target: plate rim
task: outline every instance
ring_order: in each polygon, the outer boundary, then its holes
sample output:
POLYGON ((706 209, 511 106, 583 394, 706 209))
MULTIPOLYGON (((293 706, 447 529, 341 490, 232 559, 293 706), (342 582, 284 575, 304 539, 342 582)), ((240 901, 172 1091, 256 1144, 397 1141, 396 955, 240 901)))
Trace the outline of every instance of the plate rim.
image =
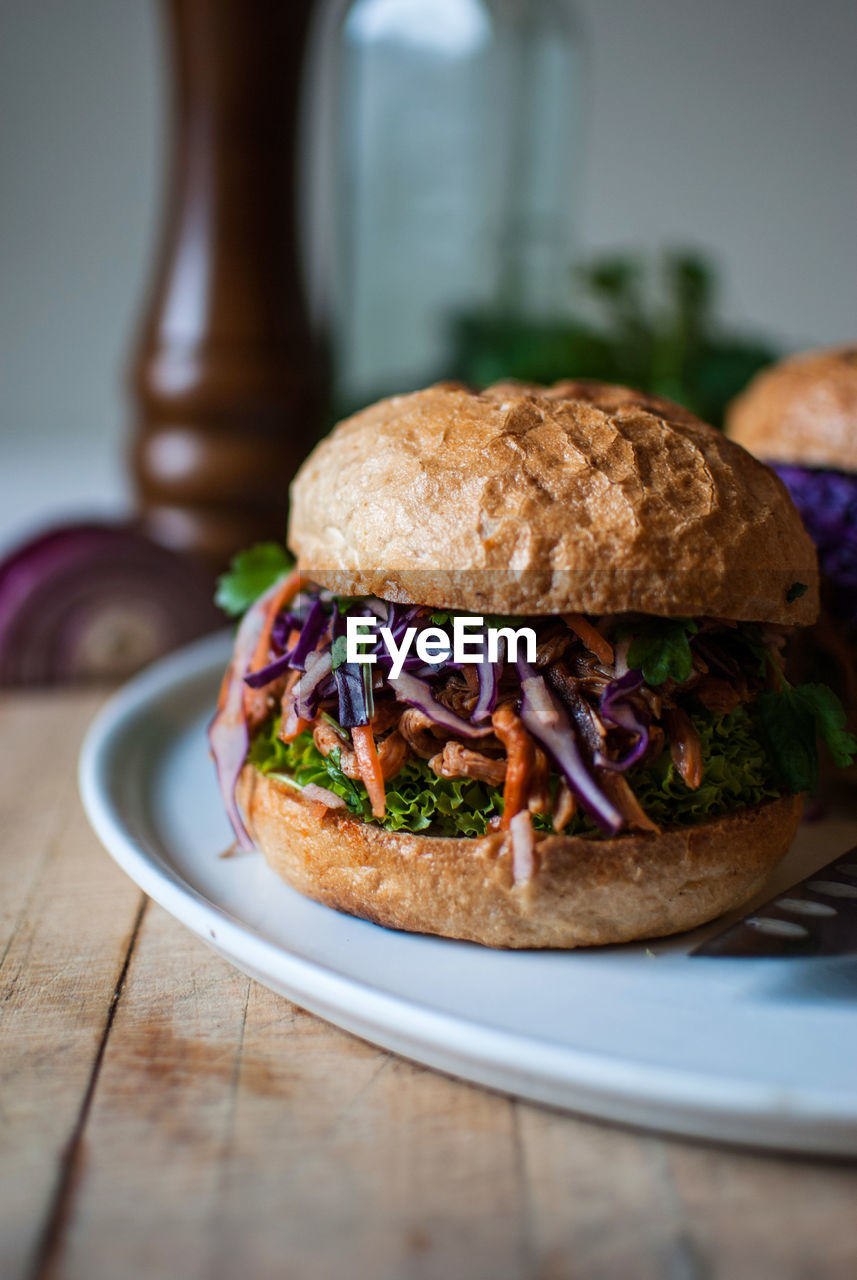
POLYGON ((498 1029, 391 994, 363 980, 347 976, 264 937, 204 895, 172 868, 164 868, 126 825, 112 792, 111 757, 135 719, 145 718, 153 703, 178 686, 212 676, 224 665, 231 633, 227 629, 199 639, 151 665, 117 690, 97 712, 87 730, 79 753, 78 778, 82 804, 94 831, 111 857, 147 895, 241 970, 305 1008, 352 1033, 417 1062, 492 1089, 601 1120, 693 1138, 790 1151, 843 1156, 857 1155, 857 1079, 854 1094, 808 1088, 786 1092, 778 1085, 637 1061, 594 1050, 554 1045, 529 1034, 498 1029))

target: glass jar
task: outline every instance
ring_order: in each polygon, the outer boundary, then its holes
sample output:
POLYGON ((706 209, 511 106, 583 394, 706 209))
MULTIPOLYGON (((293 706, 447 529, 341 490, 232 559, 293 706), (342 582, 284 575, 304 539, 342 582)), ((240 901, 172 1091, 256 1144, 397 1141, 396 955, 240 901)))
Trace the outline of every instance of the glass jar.
POLYGON ((581 48, 573 15, 564 0, 353 0, 328 36, 335 53, 327 59, 330 135, 314 162, 331 164, 330 182, 320 184, 310 220, 316 276, 314 293, 322 298, 333 351, 337 409, 351 408, 389 392, 408 390, 457 372, 456 336, 473 316, 535 322, 558 318, 568 307, 574 216, 578 203, 576 172, 581 128, 581 48))

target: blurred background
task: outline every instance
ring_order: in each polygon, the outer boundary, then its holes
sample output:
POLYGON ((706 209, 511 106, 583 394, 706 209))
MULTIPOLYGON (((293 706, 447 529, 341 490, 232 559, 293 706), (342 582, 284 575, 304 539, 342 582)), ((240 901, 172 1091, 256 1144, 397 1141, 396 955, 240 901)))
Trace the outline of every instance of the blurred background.
MULTIPOLYGON (((765 360, 790 349, 855 338, 857 169, 857 9, 852 0, 821 0, 810 10, 795 0, 720 0, 712 6, 673 0, 557 0, 487 5, 502 35, 484 32, 485 5, 469 0, 369 0, 349 6, 332 0, 326 5, 295 5, 304 14, 298 191, 297 267, 310 301, 313 332, 327 350, 326 398, 305 400, 312 425, 296 447, 298 455, 337 410, 434 375, 622 376, 688 400, 709 416, 765 360), (401 292, 437 289, 432 261, 403 286, 396 252, 413 261, 412 245, 441 243, 445 224, 468 271, 482 215, 489 206, 505 212, 493 240, 503 261, 480 260, 481 277, 450 302, 451 329, 434 347, 430 323, 416 331, 426 368, 405 353, 385 365, 377 351, 394 349, 401 292), (395 156, 402 188, 456 192, 455 208, 438 196, 430 221, 397 230, 394 175, 377 158, 395 156), (504 108, 478 116, 481 44, 492 40, 493 76, 504 76, 504 108), (446 83, 402 61, 413 44, 462 65, 446 83), (502 188, 515 148, 533 159, 530 179, 502 188), (396 93, 422 103, 420 116, 395 131, 396 93), (471 155, 486 156, 481 192, 465 188, 471 155), (483 304, 496 283, 506 300, 489 315, 483 304), (551 218, 550 247, 532 247, 551 218), (378 200, 393 210, 388 224, 379 221, 378 200)), ((158 376, 140 355, 164 316, 148 311, 167 198, 176 62, 169 57, 169 27, 181 7, 195 38, 186 41, 187 63, 208 58, 206 0, 171 5, 149 0, 0 0, 0 549, 60 516, 125 513, 133 500, 127 460, 158 376), (128 369, 137 358, 137 392, 129 394, 128 369)), ((285 84, 296 79, 294 40, 268 51, 285 84)), ((159 526, 165 542, 182 542, 171 513, 159 526)), ((251 209, 256 197, 249 186, 237 199, 251 209)))

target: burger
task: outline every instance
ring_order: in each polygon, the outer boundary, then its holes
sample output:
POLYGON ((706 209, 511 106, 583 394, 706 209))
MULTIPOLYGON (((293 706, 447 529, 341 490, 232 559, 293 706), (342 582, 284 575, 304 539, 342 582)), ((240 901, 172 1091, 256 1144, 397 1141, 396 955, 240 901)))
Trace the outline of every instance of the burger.
POLYGON ((822 611, 818 625, 803 638, 795 658, 805 675, 825 674, 844 701, 852 727, 857 724, 857 346, 798 354, 760 373, 730 407, 726 423, 729 435, 772 467, 784 482, 816 546, 821 574, 822 611))
POLYGON ((818 767, 818 735, 842 764, 854 750, 835 699, 823 686, 794 687, 784 676, 784 646, 794 629, 813 623, 819 605, 816 553, 782 482, 748 453, 676 405, 622 388, 580 382, 541 387, 503 382, 478 393, 451 383, 384 400, 341 423, 309 456, 292 485, 288 542, 297 562, 289 568, 284 549, 269 545, 239 557, 220 583, 220 602, 242 617, 209 736, 226 805, 240 843, 257 847, 289 885, 324 904, 386 926, 515 948, 583 946, 661 936, 692 928, 751 898, 790 844, 818 767))

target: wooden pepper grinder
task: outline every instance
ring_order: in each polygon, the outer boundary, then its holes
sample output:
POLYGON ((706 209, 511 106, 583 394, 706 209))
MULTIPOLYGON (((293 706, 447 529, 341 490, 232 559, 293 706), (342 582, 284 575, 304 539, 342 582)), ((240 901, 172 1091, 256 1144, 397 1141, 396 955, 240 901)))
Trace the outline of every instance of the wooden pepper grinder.
POLYGON ((287 483, 319 434, 323 411, 321 361, 311 334, 300 282, 296 230, 297 148, 300 77, 314 2, 305 0, 164 0, 171 36, 174 89, 174 155, 159 261, 134 363, 132 383, 137 412, 133 467, 144 530, 159 542, 201 558, 209 568, 219 569, 234 551, 259 539, 285 537, 287 483))

